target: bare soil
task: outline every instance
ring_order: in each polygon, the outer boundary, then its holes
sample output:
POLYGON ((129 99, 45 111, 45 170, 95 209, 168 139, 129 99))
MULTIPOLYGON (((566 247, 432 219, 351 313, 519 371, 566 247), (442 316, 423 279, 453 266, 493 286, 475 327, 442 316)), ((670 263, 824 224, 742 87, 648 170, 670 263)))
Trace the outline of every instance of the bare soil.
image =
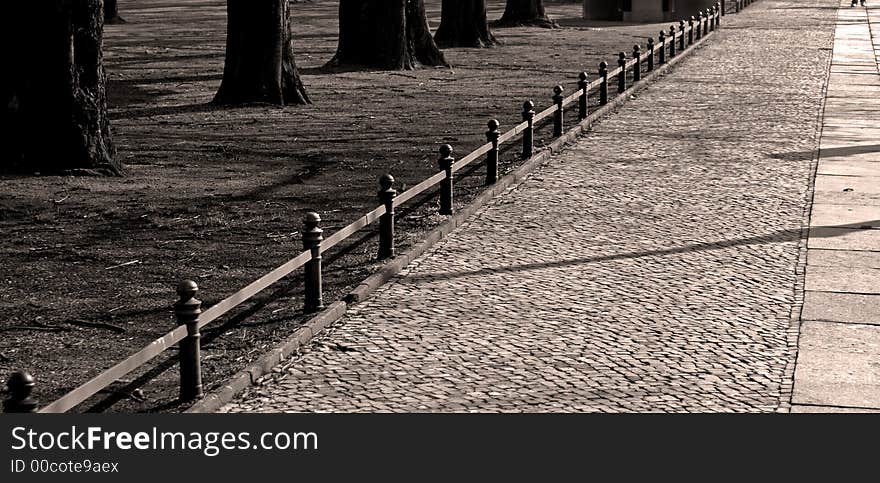
MULTIPOLYGON (((326 0, 295 4, 297 59, 312 106, 219 108, 209 104, 221 81, 225 41, 225 1, 219 0, 141 0, 121 3, 121 14, 128 23, 106 26, 105 51, 109 82, 113 136, 127 173, 121 178, 27 176, 0 178, 0 314, 0 376, 22 368, 37 377, 36 397, 43 404, 51 402, 173 328, 174 285, 186 277, 197 281, 206 308, 299 253, 301 220, 307 209, 320 212, 327 235, 375 207, 378 175, 391 172, 403 190, 436 172, 439 145, 451 143, 459 157, 485 142, 486 121, 497 117, 503 130, 519 122, 523 100, 532 99, 539 110, 549 106, 552 86, 560 83, 571 93, 581 69, 594 75, 600 59, 614 65, 617 51, 630 49, 669 25, 584 22, 579 3, 550 3, 547 13, 559 23, 559 29, 511 28, 494 30, 503 45, 489 49, 445 49, 451 67, 398 72, 370 71, 327 72, 321 67, 336 51, 338 2, 326 0)), ((293 331, 303 320, 300 277, 290 277, 203 333, 203 372, 207 388, 215 387, 293 331)), ((180 410, 173 349, 79 407, 77 411, 155 412, 180 410)), ((375 238, 369 229, 325 258, 325 301, 335 300, 377 268, 375 238)), ((406 249, 440 221, 434 192, 399 210, 399 250, 406 249)), ((459 177, 456 204, 466 203, 482 187, 483 169, 478 167, 459 177)), ((501 175, 519 162, 516 142, 502 153, 501 175)), ((426 0, 432 31, 440 20, 440 0, 426 0)), ((504 1, 491 0, 489 20, 500 18, 504 1)), ((546 124, 535 134, 538 148, 549 140, 550 129, 546 124)), ((574 124, 575 112, 565 122, 574 124)))

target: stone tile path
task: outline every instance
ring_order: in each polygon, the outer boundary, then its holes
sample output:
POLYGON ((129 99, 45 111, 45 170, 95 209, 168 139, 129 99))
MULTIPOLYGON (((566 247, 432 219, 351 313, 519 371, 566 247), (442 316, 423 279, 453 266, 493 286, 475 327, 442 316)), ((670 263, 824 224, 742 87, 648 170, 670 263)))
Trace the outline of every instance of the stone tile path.
POLYGON ((806 271, 805 298, 793 398, 793 412, 880 412, 880 78, 877 61, 880 57, 880 11, 875 6, 850 8, 846 0, 839 11, 822 128, 806 271), (843 225, 847 228, 826 228, 843 225))

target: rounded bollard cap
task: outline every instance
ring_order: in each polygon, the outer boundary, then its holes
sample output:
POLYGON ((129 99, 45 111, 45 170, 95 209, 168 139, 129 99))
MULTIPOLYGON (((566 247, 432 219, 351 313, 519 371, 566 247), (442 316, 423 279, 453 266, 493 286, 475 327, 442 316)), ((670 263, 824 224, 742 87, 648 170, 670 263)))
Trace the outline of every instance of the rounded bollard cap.
POLYGON ((636 43, 633 47, 633 51, 636 52, 640 51, 640 46, 637 44, 636 43))
POLYGON ((599 68, 602 70, 608 69, 607 68, 607 64, 605 61, 601 61, 599 64, 599 68))
POLYGON ((316 212, 310 211, 305 214, 304 219, 304 224, 308 226, 317 226, 321 221, 320 215, 316 212))
POLYGON ((553 89, 554 94, 559 95, 564 91, 564 88, 560 85, 556 85, 553 89))
POLYGON ((199 289, 198 285, 194 281, 190 280, 182 280, 177 286, 176 291, 179 296, 181 300, 189 300, 195 296, 199 289))
POLYGON ((380 187, 384 190, 389 190, 393 185, 395 180, 391 174, 386 173, 379 177, 379 181, 380 187))
POLYGON ((500 125, 499 121, 495 119, 492 119, 487 122, 487 126, 490 131, 495 131, 499 129, 500 125))
POLYGON ((523 104, 523 110, 526 111, 530 111, 534 109, 534 103, 531 101, 525 101, 523 104))
POLYGON ((12 395, 22 395, 27 396, 35 385, 35 379, 30 373, 23 371, 15 371, 10 376, 6 384, 9 391, 12 395))
POLYGON ((440 154, 444 157, 448 157, 452 154, 453 150, 452 146, 448 144, 443 144, 439 149, 440 154))
POLYGON ((581 72, 579 75, 579 80, 582 81, 587 81, 588 79, 588 74, 585 72, 581 72))

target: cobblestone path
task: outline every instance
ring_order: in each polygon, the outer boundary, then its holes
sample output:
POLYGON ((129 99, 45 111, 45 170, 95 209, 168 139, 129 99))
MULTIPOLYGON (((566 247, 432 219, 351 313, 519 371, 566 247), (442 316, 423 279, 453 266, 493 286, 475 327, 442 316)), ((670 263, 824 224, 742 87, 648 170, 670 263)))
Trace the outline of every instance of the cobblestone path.
POLYGON ((369 411, 605 411, 788 411, 802 286, 798 271, 802 234, 809 202, 817 129, 832 42, 837 0, 762 1, 738 15, 727 15, 716 38, 516 188, 503 195, 350 313, 300 356, 221 411, 369 411))

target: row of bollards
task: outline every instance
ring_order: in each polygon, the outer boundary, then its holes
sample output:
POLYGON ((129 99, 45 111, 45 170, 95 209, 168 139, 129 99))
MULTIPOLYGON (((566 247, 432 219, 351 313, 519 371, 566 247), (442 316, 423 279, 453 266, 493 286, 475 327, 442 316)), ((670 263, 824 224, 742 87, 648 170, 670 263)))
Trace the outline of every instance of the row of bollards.
POLYGON ((753 3, 753 0, 736 0, 735 3, 735 13, 738 13, 752 3, 753 3))
MULTIPOLYGON (((196 298, 199 288, 195 282, 186 279, 176 287, 178 299, 173 305, 177 326, 186 326, 186 335, 180 342, 180 400, 187 401, 203 396, 201 368, 199 318, 202 302, 196 298)), ((666 49, 667 31, 659 31, 659 49, 649 37, 644 60, 640 45, 633 46, 632 56, 634 60, 632 78, 634 83, 642 79, 642 61, 646 60, 646 72, 654 71, 656 54, 658 65, 663 65, 680 51, 714 30, 720 23, 719 14, 723 14, 720 2, 688 20, 689 32, 683 20, 679 21, 678 36, 674 25, 669 28, 668 35, 672 40, 669 44, 668 57, 666 49)), ((310 252, 310 260, 303 265, 304 285, 304 311, 309 314, 324 309, 322 289, 322 265, 321 244, 324 238, 320 215, 313 210, 304 215, 302 234, 302 250, 310 252)), ((395 181, 391 173, 379 177, 378 197, 386 211, 379 217, 379 244, 377 258, 382 259, 395 257, 395 181)), ((9 413, 35 412, 37 403, 31 396, 35 379, 27 372, 17 371, 7 381, 8 398, 3 402, 3 411, 9 413)), ((440 185, 439 214, 453 215, 453 166, 455 162, 452 145, 444 144, 439 149, 438 167, 446 174, 440 185)), ((500 124, 494 119, 487 122, 486 141, 492 145, 486 155, 486 185, 495 184, 498 179, 500 124)), ((535 111, 531 100, 523 103, 522 118, 526 125, 522 133, 522 157, 527 159, 533 156, 534 125, 535 111)), ((562 136, 564 129, 564 89, 560 84, 553 88, 552 100, 556 108, 553 114, 553 137, 562 136)), ((582 71, 578 77, 578 119, 583 120, 588 117, 588 74, 582 71)), ((608 73, 607 62, 599 62, 599 105, 608 104, 608 73)), ((621 51, 618 56, 618 93, 624 93, 627 88, 627 54, 621 51)), ((737 0, 737 10, 749 4, 750 0, 737 0)))

